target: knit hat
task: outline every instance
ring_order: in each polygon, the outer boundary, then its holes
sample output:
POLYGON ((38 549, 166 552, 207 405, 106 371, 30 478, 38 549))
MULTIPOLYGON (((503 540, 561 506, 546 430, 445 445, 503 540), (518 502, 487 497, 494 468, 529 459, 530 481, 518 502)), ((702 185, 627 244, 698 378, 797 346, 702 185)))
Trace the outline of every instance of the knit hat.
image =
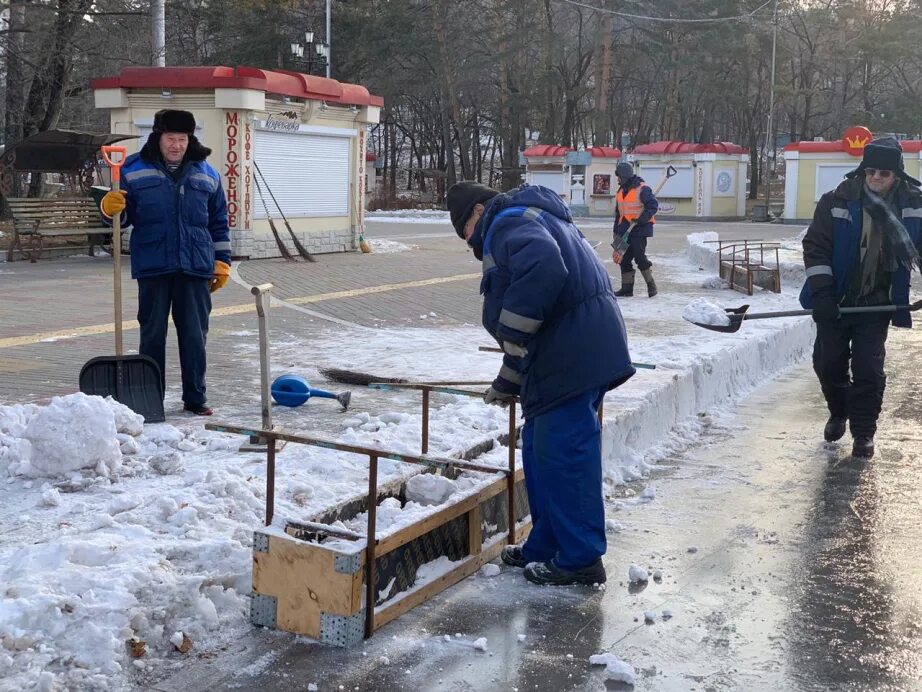
POLYGON ((847 174, 845 178, 851 178, 864 174, 865 168, 871 168, 896 171, 898 176, 914 185, 919 186, 920 182, 906 173, 904 169, 904 163, 902 149, 899 141, 892 137, 882 137, 869 142, 864 149, 861 163, 856 169, 847 174))
POLYGON ((622 180, 628 180, 634 176, 634 170, 632 164, 626 161, 620 161, 616 167, 616 177, 622 180))
POLYGON ((153 131, 157 133, 164 133, 166 132, 193 135, 196 129, 196 125, 194 117, 192 113, 184 110, 175 110, 165 109, 157 112, 154 117, 153 131))
POLYGON ((500 193, 485 185, 472 181, 461 181, 452 186, 447 192, 446 201, 452 223, 458 236, 464 238, 464 227, 471 215, 475 206, 479 203, 485 203, 500 193))

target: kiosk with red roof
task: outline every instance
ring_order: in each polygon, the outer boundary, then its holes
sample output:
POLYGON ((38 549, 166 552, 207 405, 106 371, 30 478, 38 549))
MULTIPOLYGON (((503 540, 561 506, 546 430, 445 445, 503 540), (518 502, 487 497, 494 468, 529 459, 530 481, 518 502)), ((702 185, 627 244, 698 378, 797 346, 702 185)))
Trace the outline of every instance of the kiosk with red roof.
MULTIPOLYGON (((822 194, 835 188, 844 178, 845 174, 857 167, 860 162, 865 145, 875 136, 865 127, 857 126, 847 129, 841 139, 833 141, 805 141, 789 143, 784 149, 785 175, 784 223, 804 224, 811 222, 816 204, 822 194)), ((919 178, 922 159, 922 140, 902 140, 906 172, 913 177, 919 178)))
POLYGON ((740 220, 745 218, 745 202, 748 155, 748 150, 739 145, 723 142, 704 144, 675 141, 662 141, 636 146, 629 156, 637 173, 652 187, 656 187, 670 164, 677 170, 676 175, 669 179, 658 195, 659 209, 657 216, 681 220, 740 220))
MULTIPOLYGON (((96 108, 109 110, 111 133, 141 136, 135 145, 141 147, 150 133, 155 112, 165 108, 188 110, 195 114, 198 138, 214 151, 208 161, 220 172, 228 204, 233 256, 239 257, 272 257, 281 255, 269 227, 266 213, 255 189, 256 164, 304 247, 315 253, 355 250, 363 227, 366 184, 366 145, 368 125, 378 122, 384 99, 370 94, 365 87, 310 75, 245 67, 126 67, 117 76, 95 79, 92 83, 96 108)), ((265 188, 261 185, 272 217, 280 216, 265 188)))
POLYGON ((555 191, 568 202, 570 189, 569 170, 566 160, 568 153, 574 151, 573 148, 555 145, 538 144, 525 149, 522 154, 526 162, 525 182, 530 185, 541 185, 555 191))
POLYGON ((614 196, 617 189, 615 178, 615 169, 621 156, 621 151, 612 147, 597 146, 577 151, 570 147, 554 145, 539 144, 527 148, 522 154, 526 162, 525 182, 531 185, 541 185, 556 191, 570 207, 575 216, 612 216, 614 212, 614 196))

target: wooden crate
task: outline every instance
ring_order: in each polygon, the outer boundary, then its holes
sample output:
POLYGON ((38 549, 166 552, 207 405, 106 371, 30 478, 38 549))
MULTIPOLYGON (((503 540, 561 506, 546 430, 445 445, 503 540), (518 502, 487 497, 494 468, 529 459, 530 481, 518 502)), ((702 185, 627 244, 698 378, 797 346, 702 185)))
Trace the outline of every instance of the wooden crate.
MULTIPOLYGON (((365 537, 344 538, 324 530, 322 523, 285 521, 283 531, 277 524, 254 532, 252 623, 311 637, 329 645, 350 646, 362 641, 368 630, 366 567, 367 551, 365 537)), ((378 601, 372 605, 371 630, 378 628, 468 576, 496 557, 508 540, 508 480, 501 477, 485 487, 435 511, 418 522, 377 539, 374 544, 374 590, 378 601), (424 585, 415 584, 418 568, 443 556, 457 564, 424 585)), ((517 543, 526 537, 531 526, 522 468, 515 471, 514 504, 517 543)), ((349 501, 337 517, 367 511, 367 503, 349 501)), ((403 488, 379 488, 378 503, 385 497, 402 496, 403 488)))

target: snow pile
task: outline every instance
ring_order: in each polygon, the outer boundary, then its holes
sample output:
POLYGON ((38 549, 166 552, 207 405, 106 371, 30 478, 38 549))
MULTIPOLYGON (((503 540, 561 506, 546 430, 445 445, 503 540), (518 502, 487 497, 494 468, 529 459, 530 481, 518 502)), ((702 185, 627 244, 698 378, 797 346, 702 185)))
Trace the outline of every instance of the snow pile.
POLYGON ((130 451, 137 451, 137 445, 132 443, 132 436, 141 435, 144 419, 114 400, 78 393, 54 398, 49 405, 0 407, 0 470, 12 475, 32 477, 54 477, 89 468, 99 476, 110 477, 116 476, 122 467, 123 445, 130 451))
POLYGON ((730 318, 724 309, 704 298, 696 298, 686 306, 682 313, 682 318, 690 323, 717 326, 730 326, 730 318))
POLYGON ((439 505, 443 503, 456 491, 457 487, 453 481, 445 477, 430 473, 424 473, 411 477, 406 484, 406 494, 407 500, 422 505, 439 505))
POLYGON ((30 689, 42 671, 44 689, 108 689, 130 666, 148 668, 176 649, 170 635, 180 631, 196 642, 230 624, 243 625, 250 586, 252 527, 259 524, 263 508, 262 480, 247 477, 239 468, 223 469, 220 453, 228 448, 228 437, 199 430, 187 433, 167 424, 143 427, 143 419, 113 400, 76 394, 53 399, 48 406, 0 406, 0 466, 9 476, 0 496, 0 518, 5 524, 19 518, 17 533, 0 536, 0 664, 5 689, 30 689), (159 458, 180 461, 167 476, 156 463, 159 458), (183 476, 176 471, 185 465, 195 467, 183 476), (31 478, 48 479, 39 487, 31 478), (131 659, 130 648, 144 658, 131 659))
POLYGON ((398 242, 381 239, 368 239, 373 252, 377 254, 391 254, 410 251, 416 248, 414 246, 406 245, 398 242))
POLYGON ((606 679, 614 681, 621 682, 631 685, 635 685, 636 674, 633 666, 623 661, 613 654, 608 653, 589 656, 589 664, 596 666, 605 665, 605 669, 606 679))
POLYGON ((720 236, 716 231, 687 234, 687 244, 686 254, 688 258, 695 266, 715 274, 719 274, 718 241, 720 236))
POLYGON ((405 223, 450 224, 450 216, 449 212, 435 209, 410 209, 406 210, 396 210, 392 211, 376 210, 365 214, 366 220, 378 223, 405 223))

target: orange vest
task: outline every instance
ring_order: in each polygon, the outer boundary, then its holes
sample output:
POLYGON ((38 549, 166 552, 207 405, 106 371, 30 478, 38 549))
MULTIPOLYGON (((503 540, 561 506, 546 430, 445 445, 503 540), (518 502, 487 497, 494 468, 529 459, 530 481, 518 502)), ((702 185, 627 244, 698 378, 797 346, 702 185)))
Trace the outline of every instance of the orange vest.
MULTIPOLYGON (((644 206, 640 198, 641 189, 649 186, 642 182, 639 187, 631 188, 625 195, 622 187, 619 187, 616 198, 617 207, 621 216, 629 222, 634 222, 644 212, 644 206)), ((655 215, 649 219, 649 223, 655 223, 655 215)))

